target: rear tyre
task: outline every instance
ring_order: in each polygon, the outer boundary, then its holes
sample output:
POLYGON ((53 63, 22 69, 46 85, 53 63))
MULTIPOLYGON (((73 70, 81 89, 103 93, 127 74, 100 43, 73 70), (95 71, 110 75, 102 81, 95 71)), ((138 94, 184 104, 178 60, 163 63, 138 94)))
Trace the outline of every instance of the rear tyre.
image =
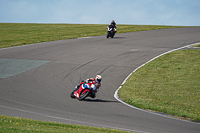
POLYGON ((83 94, 81 91, 80 97, 78 99, 79 101, 83 100, 88 96, 90 92, 88 91, 87 91, 83 94))
POLYGON ((112 33, 111 36, 112 39, 114 37, 114 33, 112 33))

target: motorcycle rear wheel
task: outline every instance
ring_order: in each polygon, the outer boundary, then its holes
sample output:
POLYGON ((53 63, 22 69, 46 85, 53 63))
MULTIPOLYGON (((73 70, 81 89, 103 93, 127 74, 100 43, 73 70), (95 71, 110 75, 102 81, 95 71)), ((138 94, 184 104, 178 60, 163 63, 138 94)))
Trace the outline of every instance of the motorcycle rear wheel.
POLYGON ((111 36, 111 38, 113 38, 115 34, 116 33, 112 33, 111 36))
POLYGON ((90 92, 88 91, 87 90, 84 94, 82 93, 81 93, 79 98, 78 99, 79 101, 83 100, 88 96, 90 92))

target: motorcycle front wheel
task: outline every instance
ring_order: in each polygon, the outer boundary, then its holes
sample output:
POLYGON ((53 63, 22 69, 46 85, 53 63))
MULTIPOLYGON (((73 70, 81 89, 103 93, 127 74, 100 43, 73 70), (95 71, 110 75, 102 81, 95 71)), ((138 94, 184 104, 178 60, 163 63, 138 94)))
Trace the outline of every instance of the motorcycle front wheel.
POLYGON ((74 90, 70 95, 71 98, 75 98, 74 94, 74 90))
POLYGON ((106 37, 109 38, 109 34, 108 32, 106 37))

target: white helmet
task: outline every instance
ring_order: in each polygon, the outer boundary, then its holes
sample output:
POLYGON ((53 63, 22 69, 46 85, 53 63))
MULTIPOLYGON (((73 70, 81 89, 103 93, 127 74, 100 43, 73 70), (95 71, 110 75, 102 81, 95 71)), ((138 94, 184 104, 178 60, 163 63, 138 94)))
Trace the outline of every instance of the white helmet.
POLYGON ((100 75, 96 75, 95 80, 95 81, 100 83, 102 79, 102 76, 100 75))

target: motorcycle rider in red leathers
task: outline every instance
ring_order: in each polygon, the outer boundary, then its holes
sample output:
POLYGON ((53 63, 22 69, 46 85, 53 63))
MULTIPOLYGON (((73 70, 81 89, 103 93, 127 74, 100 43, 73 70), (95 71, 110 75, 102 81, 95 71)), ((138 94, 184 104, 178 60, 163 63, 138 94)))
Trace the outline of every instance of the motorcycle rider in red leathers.
POLYGON ((91 97, 94 98, 96 97, 96 93, 98 92, 99 88, 101 85, 102 76, 100 75, 96 75, 96 77, 95 78, 91 78, 84 80, 86 81, 79 82, 81 83, 74 88, 77 88, 78 89, 81 85, 86 83, 86 84, 90 86, 91 89, 92 87, 91 92, 91 97))

